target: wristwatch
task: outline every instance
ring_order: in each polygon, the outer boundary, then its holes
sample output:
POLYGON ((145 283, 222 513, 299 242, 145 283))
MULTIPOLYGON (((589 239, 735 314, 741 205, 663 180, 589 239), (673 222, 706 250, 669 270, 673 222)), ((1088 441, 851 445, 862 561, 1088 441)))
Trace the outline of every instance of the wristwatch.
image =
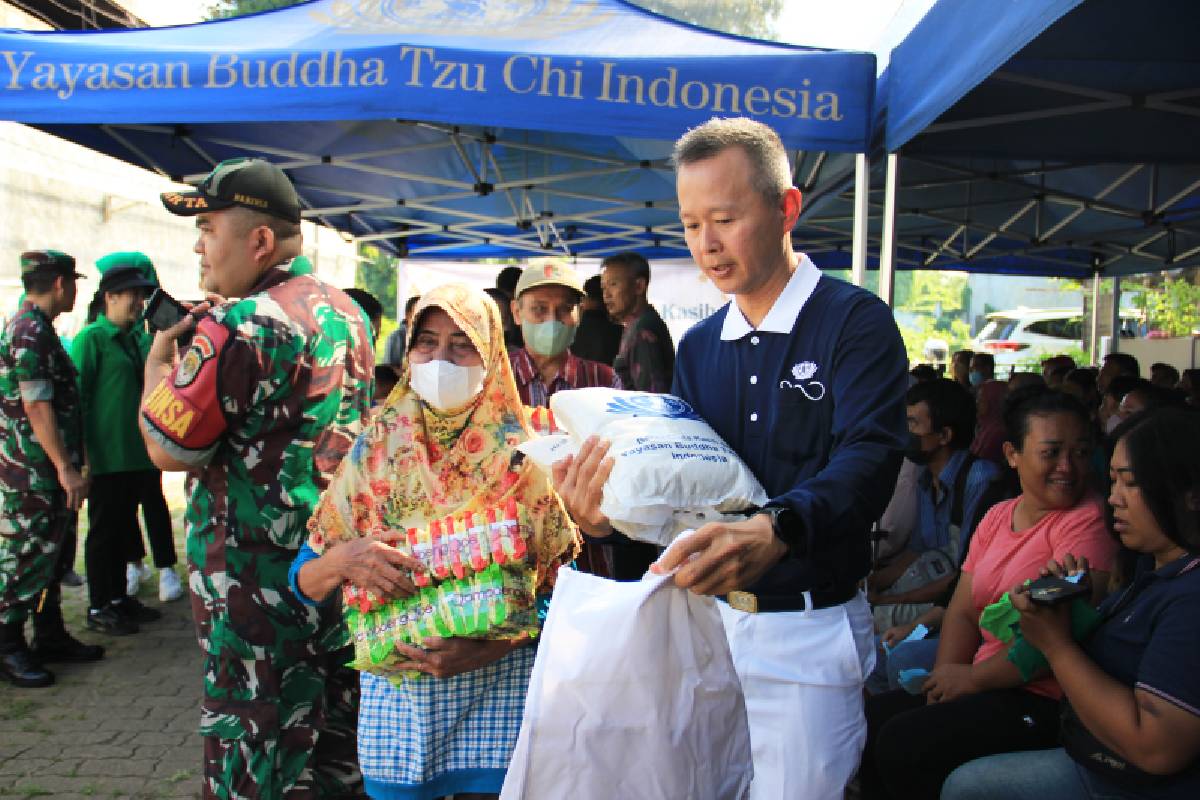
POLYGON ((806 541, 802 523, 798 515, 789 508, 782 506, 767 506, 759 509, 755 514, 767 516, 770 520, 774 534, 788 547, 788 557, 793 558, 803 557, 806 541))

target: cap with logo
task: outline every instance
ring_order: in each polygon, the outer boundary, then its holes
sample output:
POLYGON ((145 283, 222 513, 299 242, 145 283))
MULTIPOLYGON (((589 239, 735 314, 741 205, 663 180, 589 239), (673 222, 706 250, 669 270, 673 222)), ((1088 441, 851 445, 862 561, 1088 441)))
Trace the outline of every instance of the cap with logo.
POLYGON ((181 216, 189 216, 241 206, 260 211, 293 222, 300 222, 301 214, 299 198, 290 180, 280 168, 262 159, 238 158, 224 161, 217 165, 192 192, 166 192, 159 196, 168 211, 181 216))
POLYGON ((526 291, 539 286, 552 285, 563 286, 576 292, 579 296, 583 295, 583 285, 574 269, 561 262, 543 262, 529 265, 523 270, 515 288, 515 296, 518 297, 526 291))
POLYGON ((123 251, 108 254, 97 261, 96 266, 102 276, 97 291, 104 292, 118 292, 135 288, 154 288, 158 286, 157 280, 148 277, 155 272, 153 264, 146 255, 138 251, 123 251))
POLYGON ((82 278, 87 276, 75 271, 76 263, 73 257, 60 251, 47 249, 22 252, 20 258, 21 275, 42 274, 53 274, 82 278))

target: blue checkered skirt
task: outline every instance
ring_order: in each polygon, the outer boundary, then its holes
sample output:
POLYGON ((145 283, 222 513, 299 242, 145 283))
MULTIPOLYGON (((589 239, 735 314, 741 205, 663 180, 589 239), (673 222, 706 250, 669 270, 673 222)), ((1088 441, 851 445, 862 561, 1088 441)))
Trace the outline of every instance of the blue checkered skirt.
POLYGON ((484 668, 445 679, 430 677, 404 680, 400 688, 377 676, 361 672, 361 698, 358 734, 359 761, 368 787, 387 788, 380 797, 433 798, 461 792, 499 792, 519 732, 525 700, 536 651, 533 647, 522 647, 484 668))

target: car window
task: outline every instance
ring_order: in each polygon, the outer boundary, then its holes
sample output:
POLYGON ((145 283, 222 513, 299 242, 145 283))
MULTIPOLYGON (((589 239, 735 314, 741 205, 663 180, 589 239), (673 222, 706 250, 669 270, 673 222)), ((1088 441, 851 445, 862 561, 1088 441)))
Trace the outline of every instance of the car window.
POLYGON ((1082 334, 1082 321, 1078 318, 1069 319, 1065 318, 1053 318, 1033 322, 1026 326, 1026 331, 1034 334, 1057 338, 1079 340, 1082 334))
POLYGON ((979 339, 990 339, 1003 340, 1009 337, 1017 325, 1017 320, 1000 317, 992 317, 978 335, 979 339))

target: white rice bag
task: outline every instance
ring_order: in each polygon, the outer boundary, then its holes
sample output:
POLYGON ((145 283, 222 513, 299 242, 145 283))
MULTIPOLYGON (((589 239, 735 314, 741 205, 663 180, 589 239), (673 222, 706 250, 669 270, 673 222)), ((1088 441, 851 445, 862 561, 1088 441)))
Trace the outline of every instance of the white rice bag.
POLYGON ((614 467, 605 486, 600 508, 616 529, 632 538, 665 546, 680 532, 712 521, 729 519, 732 513, 765 503, 768 499, 761 485, 741 459, 685 401, 671 395, 597 388, 556 392, 551 398, 551 408, 560 427, 567 431, 571 441, 544 441, 519 448, 543 468, 577 450, 584 440, 593 434, 612 443, 608 455, 614 458, 614 467))

